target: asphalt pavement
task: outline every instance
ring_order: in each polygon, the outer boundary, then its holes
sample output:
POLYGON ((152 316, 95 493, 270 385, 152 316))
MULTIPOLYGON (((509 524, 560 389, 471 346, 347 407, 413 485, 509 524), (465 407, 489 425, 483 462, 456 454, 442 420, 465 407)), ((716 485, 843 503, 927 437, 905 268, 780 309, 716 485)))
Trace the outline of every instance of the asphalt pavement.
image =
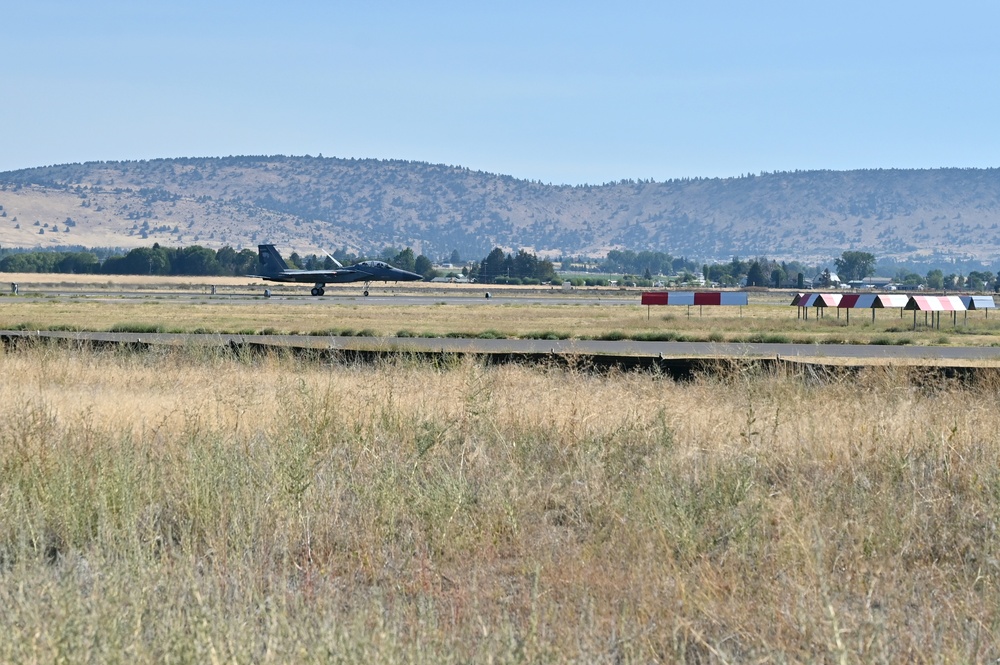
POLYGON ((294 335, 256 335, 32 331, 0 331, 0 338, 11 340, 37 338, 66 340, 85 343, 140 344, 148 346, 236 346, 251 345, 279 348, 339 351, 359 351, 475 354, 560 355, 666 358, 697 358, 748 359, 763 358, 864 361, 887 359, 942 362, 955 361, 963 362, 1000 360, 1000 347, 976 347, 888 345, 745 343, 707 342, 658 342, 585 340, 487 339, 470 338, 360 337, 294 335))

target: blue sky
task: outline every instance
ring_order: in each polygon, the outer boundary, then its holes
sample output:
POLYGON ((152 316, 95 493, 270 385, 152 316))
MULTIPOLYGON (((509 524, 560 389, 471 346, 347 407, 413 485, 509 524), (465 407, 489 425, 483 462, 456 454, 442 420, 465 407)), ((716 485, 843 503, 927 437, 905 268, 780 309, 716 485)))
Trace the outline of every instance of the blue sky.
POLYGON ((596 184, 621 179, 734 176, 747 172, 805 169, 1000 167, 1000 1, 953 0, 949 3, 856 1, 776 2, 527 2, 253 1, 0 0, 0 170, 82 161, 249 154, 283 154, 415 160, 454 165, 557 184, 596 184))

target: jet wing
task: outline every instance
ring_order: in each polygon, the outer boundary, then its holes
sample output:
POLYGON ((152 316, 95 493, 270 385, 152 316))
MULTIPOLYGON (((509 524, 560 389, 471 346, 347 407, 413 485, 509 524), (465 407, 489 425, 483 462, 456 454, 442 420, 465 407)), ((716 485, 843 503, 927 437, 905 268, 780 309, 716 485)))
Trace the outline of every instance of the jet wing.
POLYGON ((271 281, 305 283, 324 283, 347 282, 357 279, 358 271, 347 269, 337 270, 286 270, 276 274, 258 275, 247 275, 251 277, 256 277, 271 281))
POLYGON ((293 276, 302 281, 311 282, 335 281, 339 278, 341 279, 346 275, 356 271, 345 269, 335 269, 333 270, 291 270, 286 272, 284 276, 293 276))

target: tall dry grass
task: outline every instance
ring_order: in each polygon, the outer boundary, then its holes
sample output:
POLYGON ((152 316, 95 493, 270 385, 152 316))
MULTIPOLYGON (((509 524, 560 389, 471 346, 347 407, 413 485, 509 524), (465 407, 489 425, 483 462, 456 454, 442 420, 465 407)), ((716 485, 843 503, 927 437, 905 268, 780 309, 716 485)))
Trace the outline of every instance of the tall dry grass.
POLYGON ((745 374, 681 384, 646 374, 597 375, 573 370, 484 366, 471 360, 438 367, 401 358, 382 365, 320 365, 281 357, 233 358, 196 351, 135 354, 40 348, 0 355, 0 662, 193 662, 744 661, 748 660, 979 661, 1000 656, 997 522, 1000 517, 1000 454, 996 386, 915 385, 893 368, 873 369, 855 382, 827 383, 783 376, 745 374))

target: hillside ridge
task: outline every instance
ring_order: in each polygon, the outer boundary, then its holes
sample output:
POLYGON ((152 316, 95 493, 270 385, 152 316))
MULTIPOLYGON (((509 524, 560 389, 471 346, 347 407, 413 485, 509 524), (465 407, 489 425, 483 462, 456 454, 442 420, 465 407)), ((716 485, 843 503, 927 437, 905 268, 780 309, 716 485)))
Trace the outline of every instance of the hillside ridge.
POLYGON ((463 256, 480 257, 496 246, 554 256, 602 255, 614 248, 660 251, 704 261, 762 255, 777 259, 828 260, 846 250, 863 250, 900 261, 994 261, 1000 252, 1000 169, 963 169, 819 171, 776 172, 730 178, 689 178, 663 182, 626 180, 598 185, 552 185, 452 166, 411 161, 276 155, 163 159, 62 164, 0 173, 0 247, 38 247, 75 245, 125 248, 159 244, 250 247, 266 241, 294 251, 346 250, 361 253, 406 246, 429 256, 446 256, 456 248, 463 256))

